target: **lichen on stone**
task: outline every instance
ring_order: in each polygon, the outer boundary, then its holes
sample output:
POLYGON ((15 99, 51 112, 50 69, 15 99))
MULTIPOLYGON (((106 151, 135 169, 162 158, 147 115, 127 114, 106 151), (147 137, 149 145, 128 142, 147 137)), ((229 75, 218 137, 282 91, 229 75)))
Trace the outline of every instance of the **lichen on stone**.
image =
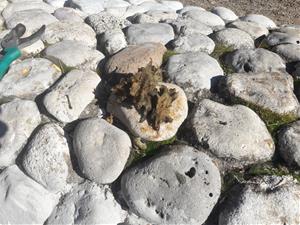
POLYGON ((162 122, 168 123, 174 121, 170 113, 170 108, 173 102, 177 97, 177 93, 175 89, 169 89, 163 85, 159 83, 163 81, 162 72, 150 63, 145 67, 139 69, 137 73, 133 74, 129 74, 120 79, 120 80, 114 87, 113 85, 112 92, 116 95, 118 103, 124 103, 130 107, 134 106, 141 116, 140 122, 147 120, 150 125, 156 130, 158 131, 162 122))

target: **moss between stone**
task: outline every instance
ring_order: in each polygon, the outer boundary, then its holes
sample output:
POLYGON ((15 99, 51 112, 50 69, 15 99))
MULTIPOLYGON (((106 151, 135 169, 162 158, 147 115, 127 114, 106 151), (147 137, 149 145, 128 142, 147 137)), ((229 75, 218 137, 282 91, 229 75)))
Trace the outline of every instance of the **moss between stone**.
POLYGON ((231 47, 226 46, 222 45, 218 44, 220 45, 216 45, 214 51, 209 55, 212 57, 216 59, 219 63, 224 72, 225 75, 227 75, 231 74, 235 72, 234 68, 232 66, 228 65, 225 64, 223 58, 227 53, 234 51, 235 50, 231 47))
POLYGON ((179 53, 176 52, 172 50, 168 50, 164 53, 163 58, 163 65, 167 63, 168 59, 172 56, 179 54, 179 53))

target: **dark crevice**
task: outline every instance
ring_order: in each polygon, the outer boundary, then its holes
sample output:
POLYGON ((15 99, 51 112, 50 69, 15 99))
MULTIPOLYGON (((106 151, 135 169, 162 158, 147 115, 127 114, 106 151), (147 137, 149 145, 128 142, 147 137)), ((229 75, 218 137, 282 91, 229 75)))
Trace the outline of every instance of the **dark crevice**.
POLYGON ((191 178, 195 176, 196 172, 196 170, 193 166, 191 169, 190 167, 190 170, 185 173, 185 175, 191 178))

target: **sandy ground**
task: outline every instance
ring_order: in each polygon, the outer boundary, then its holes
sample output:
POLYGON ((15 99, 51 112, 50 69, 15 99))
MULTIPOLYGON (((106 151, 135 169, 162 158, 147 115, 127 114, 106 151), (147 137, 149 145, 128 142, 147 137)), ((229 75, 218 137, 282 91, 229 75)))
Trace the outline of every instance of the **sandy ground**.
POLYGON ((208 10, 216 6, 221 6, 229 8, 235 12, 238 16, 242 16, 250 13, 261 14, 271 18, 278 24, 300 24, 300 0, 179 0, 185 5, 194 5, 202 7, 208 10))

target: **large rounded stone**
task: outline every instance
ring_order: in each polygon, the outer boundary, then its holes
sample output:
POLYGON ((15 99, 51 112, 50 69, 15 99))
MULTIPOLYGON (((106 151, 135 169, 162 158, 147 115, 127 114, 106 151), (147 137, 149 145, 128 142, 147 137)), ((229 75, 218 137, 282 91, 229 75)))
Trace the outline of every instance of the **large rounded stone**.
POLYGON ((83 18, 84 16, 82 12, 78 10, 76 10, 72 8, 67 7, 64 7, 56 9, 54 13, 52 14, 60 21, 72 21, 80 23, 84 22, 83 18))
POLYGON ((102 36, 99 41, 100 43, 100 45, 104 52, 105 53, 108 55, 112 55, 118 52, 124 48, 127 47, 127 42, 125 38, 125 36, 121 29, 115 29, 117 30, 112 30, 104 32, 102 36))
POLYGON ((142 163, 137 165, 124 173, 121 182, 121 188, 125 199, 131 211, 153 223, 158 224, 202 224, 207 218, 217 201, 220 194, 221 183, 219 171, 217 167, 207 155, 191 147, 178 145, 180 146, 173 146, 163 149, 162 153, 142 163))
POLYGON ((94 14, 100 12, 104 10, 103 3, 103 1, 87 0, 72 0, 68 1, 70 7, 77 9, 77 8, 88 14, 94 14))
POLYGON ((234 21, 238 19, 237 15, 231 10, 227 8, 223 7, 215 7, 210 11, 213 13, 217 15, 223 19, 225 23, 228 23, 234 21))
POLYGON ((79 166, 82 172, 88 179, 100 184, 112 183, 115 179, 116 180, 123 170, 129 156, 131 148, 131 141, 128 135, 123 131, 103 120, 98 118, 93 118, 81 122, 75 129, 73 143, 75 152, 79 166))
POLYGON ((300 61, 300 45, 298 44, 281 44, 272 48, 272 52, 273 51, 280 55, 287 63, 296 62, 300 61))
POLYGON ((156 67, 160 67, 162 63, 163 55, 166 51, 166 48, 162 44, 158 43, 145 43, 145 44, 133 46, 129 46, 116 54, 110 58, 106 64, 106 71, 109 73, 119 73, 123 74, 134 73, 138 72, 138 68, 146 67, 150 63, 156 67))
POLYGON ((174 12, 166 12, 159 10, 153 11, 148 11, 147 12, 142 14, 138 14, 135 16, 134 17, 134 23, 156 23, 163 22, 167 20, 175 20, 178 18, 178 14, 174 12))
POLYGON ((186 18, 190 18, 196 21, 211 27, 215 30, 215 29, 219 29, 224 27, 225 26, 225 22, 217 15, 213 13, 207 11, 201 10, 191 10, 182 14, 183 17, 186 18))
POLYGON ((269 18, 265 16, 257 14, 250 14, 242 17, 240 17, 240 20, 244 21, 253 22, 261 25, 266 27, 268 29, 273 29, 277 27, 275 23, 269 18))
POLYGON ((292 35, 287 33, 277 32, 272 32, 272 33, 268 35, 266 39, 266 43, 270 46, 273 46, 283 44, 291 44, 300 45, 300 33, 292 35))

